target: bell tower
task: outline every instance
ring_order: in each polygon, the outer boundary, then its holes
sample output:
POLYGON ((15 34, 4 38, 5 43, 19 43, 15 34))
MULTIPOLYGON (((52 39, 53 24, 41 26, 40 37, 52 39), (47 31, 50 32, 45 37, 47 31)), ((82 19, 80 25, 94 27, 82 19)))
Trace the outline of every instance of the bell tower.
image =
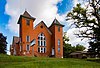
POLYGON ((33 22, 35 21, 35 17, 34 19, 26 10, 23 14, 24 15, 20 15, 20 17, 18 21, 19 27, 19 34, 20 40, 22 44, 21 43, 22 47, 22 51, 25 52, 27 49, 27 45, 29 45, 31 37, 32 32, 34 28, 33 25, 34 25, 33 22))
POLYGON ((63 29, 64 25, 60 24, 58 20, 55 18, 53 22, 49 28, 51 30, 52 34, 52 54, 54 54, 54 56, 59 58, 63 58, 63 29))

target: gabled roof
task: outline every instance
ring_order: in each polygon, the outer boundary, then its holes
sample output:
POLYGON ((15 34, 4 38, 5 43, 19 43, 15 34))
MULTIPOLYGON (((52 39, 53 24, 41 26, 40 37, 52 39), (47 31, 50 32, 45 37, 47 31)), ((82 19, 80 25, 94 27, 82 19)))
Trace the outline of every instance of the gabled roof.
POLYGON ((44 24, 44 25, 50 34, 52 34, 52 32, 51 32, 43 21, 40 22, 40 23, 35 26, 35 28, 40 24, 44 24))
POLYGON ((26 10, 23 14, 24 15, 20 15, 20 17, 18 21, 18 24, 20 24, 20 21, 22 17, 35 20, 37 18, 32 17, 26 10))
POLYGON ((20 38, 16 36, 13 36, 13 40, 12 44, 15 44, 19 42, 20 40, 20 38))
POLYGON ((60 24, 60 22, 55 18, 50 27, 53 25, 58 25, 64 27, 64 25, 60 24))
POLYGON ((77 52, 73 52, 69 55, 73 55, 82 54, 87 54, 87 51, 75 51, 77 52))
POLYGON ((33 17, 26 11, 25 11, 22 16, 28 17, 31 18, 35 18, 33 17))

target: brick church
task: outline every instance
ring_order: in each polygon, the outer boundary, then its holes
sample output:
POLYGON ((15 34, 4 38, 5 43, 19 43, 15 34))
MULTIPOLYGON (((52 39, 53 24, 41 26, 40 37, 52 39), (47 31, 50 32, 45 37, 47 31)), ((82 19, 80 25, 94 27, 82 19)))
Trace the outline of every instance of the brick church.
POLYGON ((10 49, 11 55, 22 56, 29 56, 42 57, 40 56, 47 57, 52 57, 63 58, 63 29, 64 25, 60 24, 58 20, 56 19, 55 18, 50 27, 47 27, 45 23, 42 21, 34 27, 33 28, 34 24, 35 18, 30 15, 26 10, 23 15, 20 15, 20 17, 17 23, 18 25, 19 23, 19 37, 14 36, 13 38, 12 45, 11 44, 10 49))

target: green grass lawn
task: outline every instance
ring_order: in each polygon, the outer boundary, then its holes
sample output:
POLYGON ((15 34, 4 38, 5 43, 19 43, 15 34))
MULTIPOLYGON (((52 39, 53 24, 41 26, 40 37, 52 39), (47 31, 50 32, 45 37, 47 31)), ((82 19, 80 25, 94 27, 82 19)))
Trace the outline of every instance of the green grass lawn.
POLYGON ((64 59, 58 58, 43 58, 31 57, 27 57, 13 56, 9 56, 0 54, 0 68, 100 68, 100 63, 98 62, 87 61, 85 58, 85 60, 83 59, 76 59, 68 58, 64 59))

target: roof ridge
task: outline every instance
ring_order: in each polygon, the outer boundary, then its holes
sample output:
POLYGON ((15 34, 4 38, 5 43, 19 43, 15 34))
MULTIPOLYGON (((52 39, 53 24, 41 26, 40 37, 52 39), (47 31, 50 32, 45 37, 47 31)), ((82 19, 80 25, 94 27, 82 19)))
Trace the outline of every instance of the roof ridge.
POLYGON ((58 20, 55 18, 53 22, 53 23, 60 24, 58 20))
POLYGON ((20 19, 21 21, 22 17, 34 20, 37 19, 33 17, 25 10, 23 14, 22 15, 21 14, 17 23, 20 24, 20 19))
POLYGON ((64 27, 64 25, 63 25, 55 18, 49 28, 53 25, 58 25, 64 27))
POLYGON ((25 10, 25 13, 24 11, 23 16, 29 17, 33 17, 25 10))
POLYGON ((36 28, 39 24, 43 23, 44 25, 47 29, 50 34, 52 34, 52 33, 44 22, 45 21, 41 21, 34 27, 36 28))

